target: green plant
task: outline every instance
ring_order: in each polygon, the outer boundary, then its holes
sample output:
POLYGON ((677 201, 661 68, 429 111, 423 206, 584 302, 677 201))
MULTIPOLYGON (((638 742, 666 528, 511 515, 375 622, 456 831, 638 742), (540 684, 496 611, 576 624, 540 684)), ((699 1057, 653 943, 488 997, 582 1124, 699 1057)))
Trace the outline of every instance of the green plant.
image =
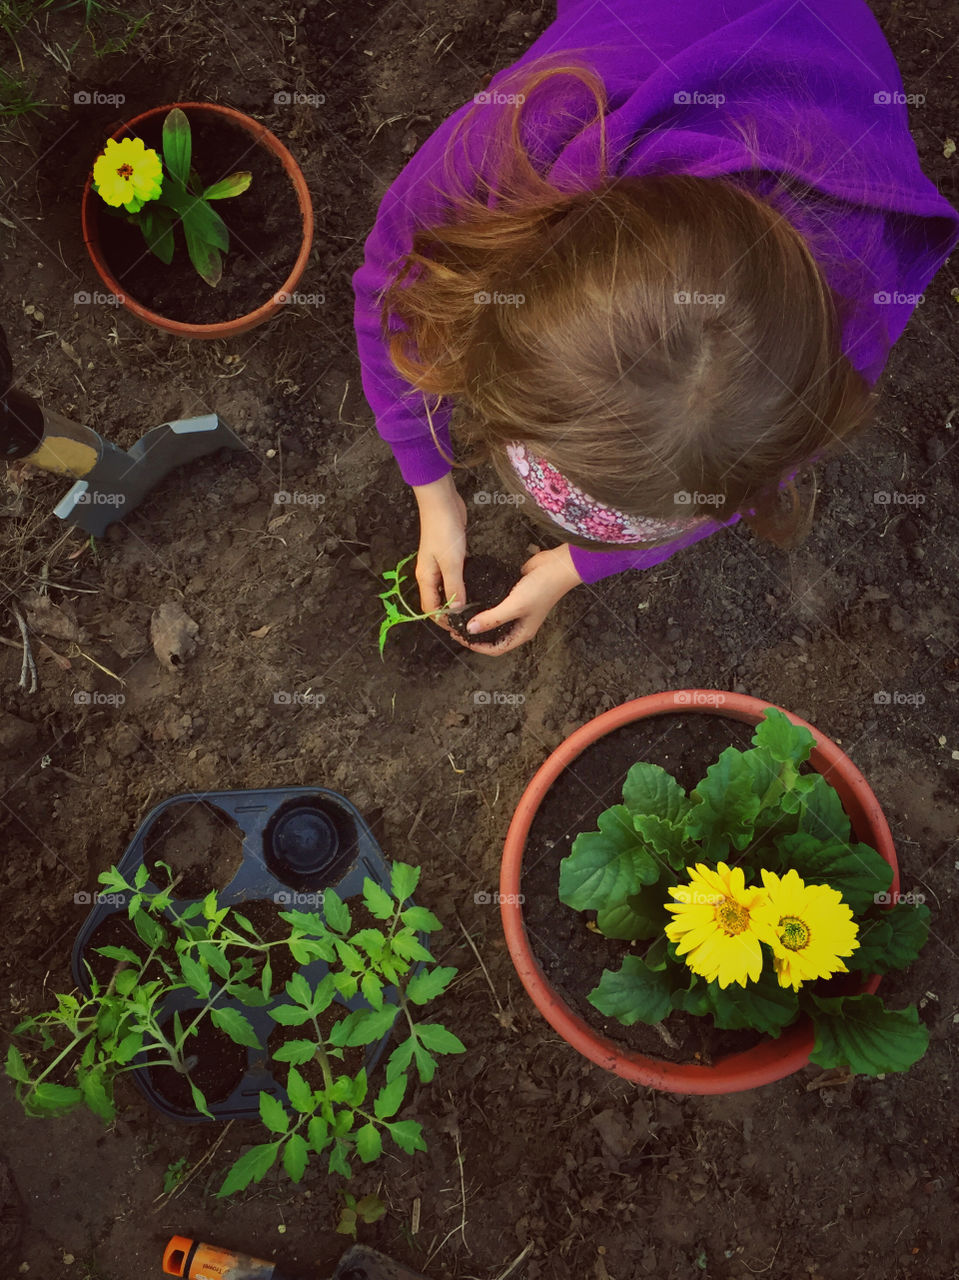
POLYGON ((186 1175, 188 1168, 188 1161, 185 1156, 169 1163, 164 1173, 163 1184, 163 1194, 169 1194, 177 1187, 186 1175))
POLYGON ((171 263, 175 249, 174 228, 181 226, 189 258, 197 273, 212 287, 222 278, 222 254, 229 250, 229 230, 210 202, 235 197, 247 190, 253 178, 248 171, 234 173, 206 187, 192 166, 192 132, 188 118, 181 108, 173 108, 165 117, 162 128, 162 158, 136 138, 109 141, 94 165, 93 188, 110 207, 126 211, 121 216, 140 228, 150 251, 165 264, 171 263))
POLYGON ((597 1009, 625 1024, 661 1022, 673 1009, 711 1018, 719 1029, 751 1028, 774 1037, 806 1012, 816 1030, 812 1062, 871 1075, 907 1069, 924 1053, 929 1039, 914 1007, 890 1011, 875 994, 849 995, 824 987, 819 979, 853 970, 866 975, 904 968, 915 959, 928 934, 928 908, 913 894, 890 903, 891 868, 872 847, 856 842, 838 794, 820 773, 803 770, 816 740, 777 709, 768 707, 747 751, 727 747, 690 795, 661 767, 641 761, 630 769, 623 787, 623 801, 599 815, 597 831, 580 833, 561 865, 559 898, 576 911, 596 910, 596 928, 607 937, 649 944, 643 955, 627 954, 619 971, 606 970, 589 998, 597 1009))
POLYGON ((345 1203, 335 1230, 339 1233, 349 1235, 355 1240, 357 1236, 359 1222, 370 1225, 380 1220, 386 1212, 386 1206, 378 1196, 371 1194, 365 1196, 358 1200, 346 1191, 344 1195, 345 1203))
POLYGON ((0 120, 14 120, 35 111, 39 112, 50 104, 34 97, 33 92, 22 82, 4 70, 0 68, 0 120))
POLYGON ((403 596, 402 585, 408 578, 401 572, 407 564, 415 558, 415 554, 411 554, 400 561, 395 569, 384 572, 382 577, 387 586, 387 590, 379 594, 378 598, 382 601, 386 616, 381 620, 379 635, 379 651, 382 659, 386 640, 391 630, 399 624, 435 619, 445 614, 453 603, 452 599, 438 609, 423 613, 417 613, 403 596))

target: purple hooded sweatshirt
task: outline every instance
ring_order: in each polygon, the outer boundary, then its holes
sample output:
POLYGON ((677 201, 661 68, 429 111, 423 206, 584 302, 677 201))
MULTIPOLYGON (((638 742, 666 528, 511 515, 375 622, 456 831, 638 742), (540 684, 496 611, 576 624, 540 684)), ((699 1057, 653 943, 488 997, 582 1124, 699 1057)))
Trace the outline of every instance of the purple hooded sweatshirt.
MULTIPOLYGON (((564 53, 595 69, 608 93, 606 126, 612 176, 677 173, 706 177, 749 172, 798 178, 808 190, 789 209, 789 218, 807 240, 844 307, 842 351, 870 383, 875 382, 925 288, 959 239, 959 215, 921 171, 907 120, 908 103, 893 55, 865 0, 683 0, 683 4, 655 4, 640 0, 559 0, 557 19, 516 63, 493 78, 464 142, 451 154, 447 148, 453 128, 474 103, 464 105, 426 140, 385 194, 354 280, 356 331, 364 390, 381 436, 390 444, 405 480, 412 486, 436 481, 451 470, 433 442, 422 399, 395 371, 381 333, 378 297, 411 244, 415 229, 441 223, 449 209, 449 168, 470 191, 487 160, 482 137, 484 120, 491 122, 519 67, 564 53)), ((584 128, 593 99, 567 77, 555 77, 558 100, 551 105, 546 85, 524 106, 524 139, 544 175, 560 190, 582 190, 598 180, 598 127, 584 128)), ((594 582, 628 568, 648 568, 724 526, 709 521, 667 543, 646 550, 594 551, 571 547, 573 562, 584 582, 594 582)), ((452 403, 446 399, 433 414, 433 425, 448 454, 452 403)))

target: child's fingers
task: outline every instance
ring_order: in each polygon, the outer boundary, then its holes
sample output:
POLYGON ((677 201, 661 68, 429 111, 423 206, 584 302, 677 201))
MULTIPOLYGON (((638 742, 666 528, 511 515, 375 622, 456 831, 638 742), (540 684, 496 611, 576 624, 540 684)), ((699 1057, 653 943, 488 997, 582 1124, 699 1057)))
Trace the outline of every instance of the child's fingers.
POLYGON ((433 612, 441 607, 440 591, 442 580, 438 565, 433 561, 421 567, 418 563, 416 570, 416 579, 419 590, 421 610, 425 613, 433 612))
POLYGON ((442 574, 443 598, 440 602, 440 606, 452 601, 451 608, 456 611, 462 610, 466 603, 466 592, 463 577, 463 563, 461 559, 457 565, 447 565, 442 567, 442 574))

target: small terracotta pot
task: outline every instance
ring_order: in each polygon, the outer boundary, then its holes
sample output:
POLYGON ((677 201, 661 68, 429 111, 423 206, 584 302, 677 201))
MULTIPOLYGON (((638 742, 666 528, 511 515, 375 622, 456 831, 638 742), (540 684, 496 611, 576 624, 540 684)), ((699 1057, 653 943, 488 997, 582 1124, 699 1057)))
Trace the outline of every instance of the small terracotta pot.
MULTIPOLYGON (((710 1065, 672 1063, 624 1048, 591 1028, 563 999, 548 981, 530 946, 520 900, 523 855, 530 826, 547 792, 568 765, 596 740, 621 727, 656 715, 686 713, 726 716, 754 726, 770 703, 749 696, 710 690, 683 690, 650 695, 620 705, 582 725, 553 752, 535 774, 518 803, 506 837, 500 883, 502 921, 511 958, 525 988, 544 1017, 565 1040, 591 1061, 630 1081, 677 1094, 714 1095, 748 1090, 783 1078, 807 1065, 814 1042, 813 1027, 805 1015, 776 1039, 769 1038, 749 1050, 727 1056, 710 1065)), ((899 890, 898 866, 889 826, 867 781, 840 748, 801 718, 785 710, 792 723, 810 729, 817 741, 809 762, 835 788, 850 819, 856 839, 876 849, 893 870, 892 894, 899 890)), ((871 993, 877 989, 880 977, 873 975, 855 990, 871 993)))
POLYGON ((280 289, 254 311, 228 321, 208 324, 195 324, 173 320, 151 310, 131 296, 112 273, 102 254, 99 238, 91 169, 83 191, 81 210, 83 238, 94 266, 107 291, 124 299, 123 304, 130 312, 159 329, 188 338, 220 339, 238 336, 256 327, 278 312, 289 300, 304 271, 312 243, 314 222, 310 196, 301 170, 293 156, 272 132, 251 117, 232 108, 217 104, 179 102, 151 109, 139 115, 115 131, 110 137, 117 140, 136 133, 138 126, 158 118, 162 120, 173 107, 179 107, 195 118, 199 114, 226 121, 241 128, 280 161, 294 190, 301 216, 302 228, 300 248, 292 270, 280 289))

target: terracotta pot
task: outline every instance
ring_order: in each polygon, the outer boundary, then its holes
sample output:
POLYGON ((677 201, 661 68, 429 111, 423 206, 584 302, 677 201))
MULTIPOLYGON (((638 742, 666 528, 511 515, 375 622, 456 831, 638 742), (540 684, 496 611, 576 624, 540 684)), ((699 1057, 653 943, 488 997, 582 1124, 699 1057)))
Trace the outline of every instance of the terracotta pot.
MULTIPOLYGON (((530 946, 520 901, 523 854, 530 827, 544 796, 566 767, 595 741, 622 726, 657 715, 683 713, 721 715, 752 725, 758 723, 769 703, 746 695, 706 690, 683 690, 650 695, 623 704, 582 725, 549 756, 530 782, 516 808, 506 838, 500 879, 501 915, 509 951, 522 983, 544 1017, 565 1040, 590 1060, 624 1078, 650 1087, 679 1094, 719 1094, 743 1091, 781 1079, 806 1065, 815 1042, 811 1022, 804 1016, 775 1039, 767 1039, 749 1050, 724 1057, 710 1066, 668 1062, 625 1048, 596 1031, 568 1006, 547 979, 530 946)), ((809 762, 838 791, 857 840, 876 849, 893 870, 892 893, 899 889, 898 867, 890 830, 876 798, 861 774, 839 747, 798 716, 784 712, 794 724, 810 729, 817 741, 809 762)), ((855 990, 874 993, 880 978, 873 975, 855 990)))
POLYGON ((256 327, 278 312, 289 300, 303 274, 312 243, 314 222, 311 201, 304 177, 296 161, 284 145, 262 124, 235 109, 217 104, 178 102, 152 109, 139 115, 115 131, 111 136, 116 140, 136 133, 138 126, 158 118, 162 120, 173 107, 179 107, 195 118, 199 114, 226 121, 243 129, 280 161, 294 190, 302 221, 301 243, 293 268, 280 289, 253 311, 232 320, 208 324, 194 324, 172 320, 150 309, 132 297, 112 273, 101 252, 95 204, 96 194, 92 189, 92 168, 84 187, 81 209, 83 238, 94 266, 107 291, 124 299, 123 305, 132 313, 157 328, 183 337, 213 339, 236 337, 256 327))

